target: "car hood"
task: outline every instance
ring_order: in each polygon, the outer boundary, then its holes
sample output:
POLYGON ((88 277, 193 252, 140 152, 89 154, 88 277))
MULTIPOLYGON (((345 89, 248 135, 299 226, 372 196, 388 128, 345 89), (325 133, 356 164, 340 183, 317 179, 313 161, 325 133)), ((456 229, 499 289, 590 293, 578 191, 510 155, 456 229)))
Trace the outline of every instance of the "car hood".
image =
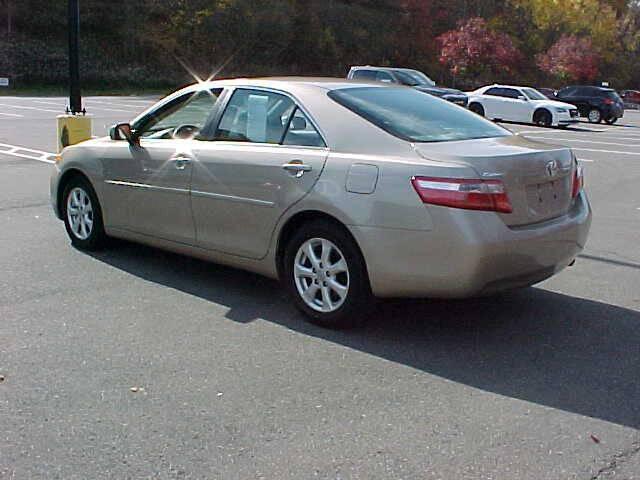
POLYGON ((577 108, 573 105, 568 103, 552 100, 534 100, 530 102, 536 106, 545 107, 562 108, 569 109, 573 109, 577 108))
POLYGON ((466 96, 466 94, 456 89, 447 88, 435 86, 431 87, 421 86, 417 86, 413 87, 420 91, 431 94, 437 96, 453 95, 466 96))

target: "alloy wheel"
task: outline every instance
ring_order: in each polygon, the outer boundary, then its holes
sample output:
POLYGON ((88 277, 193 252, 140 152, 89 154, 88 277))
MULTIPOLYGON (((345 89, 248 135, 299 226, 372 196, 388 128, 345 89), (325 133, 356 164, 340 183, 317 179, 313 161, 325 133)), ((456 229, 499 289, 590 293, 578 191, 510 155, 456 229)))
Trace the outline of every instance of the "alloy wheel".
POLYGON ((599 123, 601 120, 602 115, 601 115, 600 111, 596 109, 591 109, 588 114, 588 118, 589 122, 594 123, 599 123))
POLYGON ((305 304, 314 310, 325 313, 333 312, 339 309, 347 298, 349 287, 349 269, 344 255, 336 245, 328 240, 320 238, 312 238, 301 244, 295 256, 293 272, 295 284, 298 292, 305 304))
POLYGON ((92 203, 88 194, 81 187, 76 187, 71 190, 67 198, 67 204, 66 208, 68 223, 73 233, 78 239, 83 240, 88 239, 92 232, 94 219, 92 203))

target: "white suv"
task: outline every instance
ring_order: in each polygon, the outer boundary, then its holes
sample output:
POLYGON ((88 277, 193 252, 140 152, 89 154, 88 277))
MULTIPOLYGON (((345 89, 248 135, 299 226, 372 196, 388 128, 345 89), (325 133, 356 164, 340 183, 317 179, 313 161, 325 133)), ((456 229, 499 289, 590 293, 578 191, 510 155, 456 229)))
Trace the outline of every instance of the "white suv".
POLYGON ((502 85, 490 85, 469 93, 469 109, 474 112, 490 119, 534 124, 547 127, 554 126, 565 127, 579 121, 579 114, 577 108, 573 105, 549 99, 534 88, 502 85))

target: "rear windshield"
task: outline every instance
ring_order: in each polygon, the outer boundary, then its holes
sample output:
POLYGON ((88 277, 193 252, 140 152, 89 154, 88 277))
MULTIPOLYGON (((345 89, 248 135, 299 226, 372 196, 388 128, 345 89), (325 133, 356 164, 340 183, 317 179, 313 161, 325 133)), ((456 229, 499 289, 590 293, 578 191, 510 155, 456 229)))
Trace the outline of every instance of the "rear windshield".
POLYGON ((604 91, 604 96, 607 98, 609 98, 615 101, 621 101, 621 99, 617 92, 613 91, 604 91))
POLYGON ((356 87, 333 90, 327 94, 330 98, 382 129, 395 136, 411 142, 439 142, 510 136, 510 132, 467 110, 425 93, 410 88, 400 87, 356 87))

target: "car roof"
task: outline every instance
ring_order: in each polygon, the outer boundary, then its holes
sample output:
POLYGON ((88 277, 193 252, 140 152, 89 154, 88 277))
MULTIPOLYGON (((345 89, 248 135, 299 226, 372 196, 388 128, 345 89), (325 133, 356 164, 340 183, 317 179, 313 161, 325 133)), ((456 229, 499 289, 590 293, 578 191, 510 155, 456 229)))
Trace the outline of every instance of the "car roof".
POLYGON ((283 77, 266 77, 242 78, 215 80, 192 85, 187 88, 192 88, 200 85, 208 88, 240 86, 249 87, 251 86, 269 88, 280 89, 285 85, 290 88, 293 87, 308 87, 326 90, 331 90, 359 86, 368 86, 382 88, 397 87, 397 85, 389 85, 384 83, 373 81, 328 77, 320 77, 287 76, 283 77))
POLYGON ((351 70, 358 69, 381 70, 380 71, 418 71, 410 68, 402 67, 381 66, 377 66, 365 65, 363 66, 353 66, 352 65, 351 70))
POLYGON ((491 84, 481 88, 496 88, 494 87, 501 88, 512 88, 516 89, 527 88, 533 88, 535 87, 523 86, 508 85, 498 84, 491 84))
POLYGON ((603 91, 616 91, 612 88, 592 85, 570 85, 562 88, 594 88, 603 91))

